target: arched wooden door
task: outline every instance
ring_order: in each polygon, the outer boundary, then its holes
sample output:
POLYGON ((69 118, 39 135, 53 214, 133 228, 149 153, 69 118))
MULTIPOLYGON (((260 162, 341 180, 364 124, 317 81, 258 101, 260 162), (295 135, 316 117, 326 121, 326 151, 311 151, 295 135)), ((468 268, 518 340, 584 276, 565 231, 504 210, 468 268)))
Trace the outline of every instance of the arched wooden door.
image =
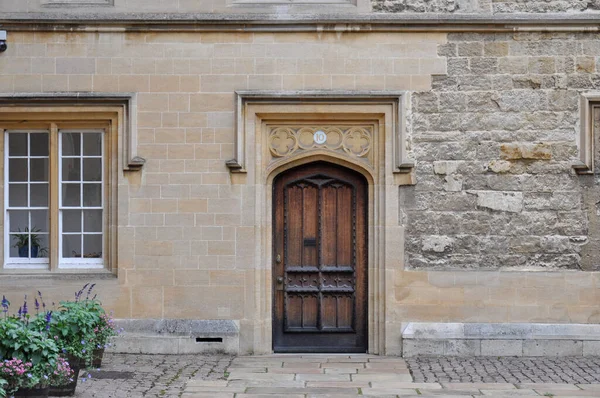
POLYGON ((317 162, 291 169, 278 176, 274 182, 273 203, 274 210, 273 295, 273 347, 275 352, 367 352, 367 182, 361 174, 345 168, 324 162, 317 162))

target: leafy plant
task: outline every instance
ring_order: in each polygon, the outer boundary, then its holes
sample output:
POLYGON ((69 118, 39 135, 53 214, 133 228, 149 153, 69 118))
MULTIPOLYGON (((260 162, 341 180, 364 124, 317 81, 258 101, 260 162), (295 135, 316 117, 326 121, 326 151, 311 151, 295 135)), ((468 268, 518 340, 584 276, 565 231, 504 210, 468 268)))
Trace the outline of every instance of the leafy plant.
POLYGON ((30 388, 36 386, 43 386, 49 384, 49 376, 55 369, 59 351, 57 344, 42 331, 37 330, 36 322, 31 323, 26 298, 17 315, 9 315, 8 311, 10 304, 3 296, 2 305, 4 318, 0 319, 0 367, 0 373, 6 382, 6 391, 12 391, 20 387, 30 388))
POLYGON ((30 231, 28 227, 25 227, 25 230, 22 232, 20 228, 18 230, 19 234, 14 234, 10 236, 17 242, 12 246, 20 249, 24 247, 29 247, 31 242, 31 247, 38 247, 38 253, 41 257, 47 255, 47 248, 42 247, 40 237, 38 233, 42 231, 34 226, 30 231))
POLYGON ((105 313, 100 316, 100 321, 98 325, 94 328, 95 336, 94 343, 96 349, 104 349, 110 346, 109 340, 122 332, 122 329, 117 329, 114 320, 112 313, 108 314, 105 313))
MULTIPOLYGON (((89 365, 92 359, 93 351, 96 346, 96 331, 98 327, 102 322, 102 316, 105 312, 100 303, 95 297, 89 298, 94 285, 91 285, 87 291, 87 296, 82 300, 82 296, 89 284, 86 284, 81 290, 76 293, 74 301, 61 301, 59 310, 52 313, 51 321, 48 326, 48 333, 57 343, 63 354, 66 354, 78 359, 82 365, 89 365)), ((41 321, 36 321, 41 325, 41 321)))
POLYGON ((74 372, 66 359, 62 357, 58 357, 56 367, 50 376, 50 385, 54 386, 58 386, 68 384, 73 382, 74 372))
POLYGON ((6 398, 7 391, 8 385, 8 381, 3 378, 0 375, 0 398, 6 398))

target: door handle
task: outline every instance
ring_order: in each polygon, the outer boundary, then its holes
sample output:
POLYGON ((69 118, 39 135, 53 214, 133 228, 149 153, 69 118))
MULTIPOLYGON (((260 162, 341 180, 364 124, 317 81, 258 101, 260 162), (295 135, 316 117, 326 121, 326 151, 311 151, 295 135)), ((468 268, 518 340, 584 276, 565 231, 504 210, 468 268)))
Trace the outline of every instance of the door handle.
POLYGON ((278 254, 277 253, 276 258, 275 260, 277 264, 281 263, 281 256, 282 255, 278 254))
POLYGON ((283 291, 284 289, 284 278, 281 276, 276 278, 276 284, 277 284, 275 288, 276 291, 283 291))

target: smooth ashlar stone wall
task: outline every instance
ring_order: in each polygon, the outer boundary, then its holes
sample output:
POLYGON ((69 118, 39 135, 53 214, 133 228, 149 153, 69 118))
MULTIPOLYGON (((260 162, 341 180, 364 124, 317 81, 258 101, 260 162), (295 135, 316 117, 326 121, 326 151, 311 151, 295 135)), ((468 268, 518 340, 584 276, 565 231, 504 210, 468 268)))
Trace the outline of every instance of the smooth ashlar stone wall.
POLYGON ((483 323, 410 323, 405 326, 402 334, 403 342, 403 356, 408 357, 423 355, 478 356, 593 356, 598 354, 598 348, 600 341, 600 325, 515 323, 515 324, 483 323))

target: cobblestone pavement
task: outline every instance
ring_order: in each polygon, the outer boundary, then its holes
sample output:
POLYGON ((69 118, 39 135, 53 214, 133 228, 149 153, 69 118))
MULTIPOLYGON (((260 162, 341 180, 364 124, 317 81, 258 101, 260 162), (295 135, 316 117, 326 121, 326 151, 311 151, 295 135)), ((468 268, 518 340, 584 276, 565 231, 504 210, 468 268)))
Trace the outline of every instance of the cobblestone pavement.
POLYGON ((79 381, 75 397, 101 397, 105 398, 118 397, 128 398, 143 397, 180 397, 187 382, 192 378, 196 380, 217 380, 225 378, 225 372, 233 358, 225 355, 142 355, 120 354, 105 354, 102 369, 91 372, 92 378, 83 382, 81 377, 79 381))
MULTIPOLYGON (((579 384, 556 383, 436 382, 414 382, 406 362, 403 358, 368 355, 273 355, 260 357, 236 357, 230 366, 226 380, 189 380, 182 398, 274 398, 279 397, 292 398, 403 397, 425 398, 430 397, 458 398, 511 397, 600 397, 600 384, 587 382, 579 384)), ((539 363, 538 375, 553 368, 554 374, 579 369, 595 369, 596 375, 600 370, 597 358, 562 359, 561 366, 555 365, 561 361, 546 358, 524 359, 532 369, 539 363)), ((498 374, 499 361, 495 368, 488 365, 490 358, 470 358, 473 369, 481 368, 480 373, 489 370, 490 374, 498 374)), ((437 366, 446 358, 431 358, 429 364, 437 366)), ((455 366, 461 362, 452 358, 448 361, 455 366)))
POLYGON ((527 358, 527 357, 417 357, 405 359, 408 365, 415 382, 464 382, 471 383, 476 382, 499 383, 558 383, 577 384, 600 383, 600 357, 560 357, 556 358, 544 357, 527 358))
POLYGON ((106 354, 102 370, 92 372, 92 378, 78 385, 76 397, 112 397, 252 398, 291 398, 404 397, 424 398, 429 397, 459 398, 470 397, 538 397, 542 396, 563 397, 600 397, 600 357, 572 358, 419 357, 406 359, 371 355, 282 355, 239 357, 235 358, 224 355, 140 355, 106 354))

